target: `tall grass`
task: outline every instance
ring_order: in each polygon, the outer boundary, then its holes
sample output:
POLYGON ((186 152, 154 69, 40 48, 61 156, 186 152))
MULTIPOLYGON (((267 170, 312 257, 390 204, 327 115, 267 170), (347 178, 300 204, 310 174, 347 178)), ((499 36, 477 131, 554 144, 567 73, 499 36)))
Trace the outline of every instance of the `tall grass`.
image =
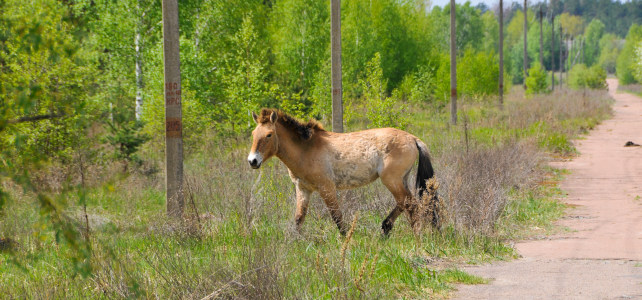
POLYGON ((90 273, 78 272, 70 246, 57 238, 45 220, 31 207, 36 204, 33 195, 15 189, 0 218, 0 237, 10 238, 14 245, 0 254, 0 296, 4 298, 221 298, 266 299, 295 298, 425 298, 426 294, 446 295, 453 282, 480 283, 484 281, 456 270, 457 263, 511 258, 516 254, 505 241, 535 226, 544 227, 561 214, 563 206, 551 199, 555 188, 540 184, 550 171, 544 164, 552 157, 574 155, 571 139, 593 127, 610 114, 610 102, 605 93, 556 92, 523 100, 520 94, 510 95, 503 111, 486 102, 465 100, 460 116, 465 125, 455 127, 448 125, 448 114, 430 107, 414 107, 408 130, 428 143, 436 170, 443 222, 441 231, 428 229, 413 233, 405 217, 399 218, 389 238, 381 238, 380 223, 396 203, 389 192, 378 182, 356 190, 340 192, 345 220, 353 220, 350 238, 341 238, 323 202, 315 195, 311 200, 310 211, 300 233, 294 227, 294 188, 283 165, 274 158, 257 171, 245 166, 249 137, 225 140, 199 138, 205 142, 197 149, 191 149, 185 165, 187 193, 186 221, 176 223, 165 218, 163 179, 163 162, 158 148, 152 144, 145 149, 146 165, 126 176, 115 175, 121 168, 112 165, 92 166, 86 194, 86 213, 79 203, 80 193, 70 188, 77 172, 68 171, 61 180, 52 169, 39 174, 41 189, 67 205, 61 207, 79 233, 89 224, 90 273))

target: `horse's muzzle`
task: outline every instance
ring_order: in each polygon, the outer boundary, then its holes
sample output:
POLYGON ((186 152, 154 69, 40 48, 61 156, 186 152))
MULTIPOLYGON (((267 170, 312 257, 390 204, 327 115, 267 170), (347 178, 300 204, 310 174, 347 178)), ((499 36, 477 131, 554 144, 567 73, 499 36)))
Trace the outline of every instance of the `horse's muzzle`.
POLYGON ((261 164, 257 159, 251 159, 253 160, 248 160, 248 162, 253 169, 257 169, 260 168, 261 164))
POLYGON ((258 169, 261 165, 263 160, 261 154, 257 152, 253 152, 255 153, 251 153, 248 157, 248 162, 250 166, 254 169, 258 169))

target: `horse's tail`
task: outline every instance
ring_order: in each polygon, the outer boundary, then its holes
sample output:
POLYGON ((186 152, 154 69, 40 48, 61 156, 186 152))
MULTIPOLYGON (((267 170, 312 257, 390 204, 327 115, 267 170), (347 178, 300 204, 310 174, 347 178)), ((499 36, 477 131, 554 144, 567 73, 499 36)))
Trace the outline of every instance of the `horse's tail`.
MULTIPOLYGON (((419 199, 423 199, 429 188, 431 189, 436 189, 436 186, 427 187, 427 181, 433 177, 434 177, 434 171, 430 159, 428 148, 425 143, 418 139, 416 139, 416 145, 419 151, 419 157, 416 181, 416 187, 419 199)), ((432 214, 432 225, 435 227, 439 227, 439 208, 438 201, 439 201, 436 190, 432 190, 434 191, 427 196, 431 197, 429 204, 429 208, 432 214)))

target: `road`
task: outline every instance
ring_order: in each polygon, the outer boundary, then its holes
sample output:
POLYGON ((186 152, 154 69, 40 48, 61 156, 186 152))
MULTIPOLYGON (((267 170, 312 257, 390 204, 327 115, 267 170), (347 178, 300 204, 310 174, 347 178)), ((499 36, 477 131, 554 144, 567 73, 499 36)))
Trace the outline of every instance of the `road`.
POLYGON ((530 240, 517 243, 515 247, 523 258, 513 261, 466 267, 467 272, 493 280, 488 285, 459 285, 454 299, 642 299, 642 147, 623 147, 628 140, 642 145, 642 98, 626 93, 616 93, 618 83, 616 79, 607 79, 610 93, 615 100, 613 118, 602 123, 585 138, 574 142, 581 155, 571 161, 554 163, 555 167, 568 169, 572 172, 560 183, 560 187, 568 195, 562 200, 574 208, 568 210, 568 215, 557 223, 572 230, 541 240, 530 240))

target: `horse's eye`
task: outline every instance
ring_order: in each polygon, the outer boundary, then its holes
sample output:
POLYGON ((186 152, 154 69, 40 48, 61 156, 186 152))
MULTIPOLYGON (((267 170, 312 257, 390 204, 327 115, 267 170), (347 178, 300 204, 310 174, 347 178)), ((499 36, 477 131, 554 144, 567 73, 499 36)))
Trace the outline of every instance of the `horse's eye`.
POLYGON ((272 137, 272 134, 268 134, 267 137, 268 138, 272 137))

